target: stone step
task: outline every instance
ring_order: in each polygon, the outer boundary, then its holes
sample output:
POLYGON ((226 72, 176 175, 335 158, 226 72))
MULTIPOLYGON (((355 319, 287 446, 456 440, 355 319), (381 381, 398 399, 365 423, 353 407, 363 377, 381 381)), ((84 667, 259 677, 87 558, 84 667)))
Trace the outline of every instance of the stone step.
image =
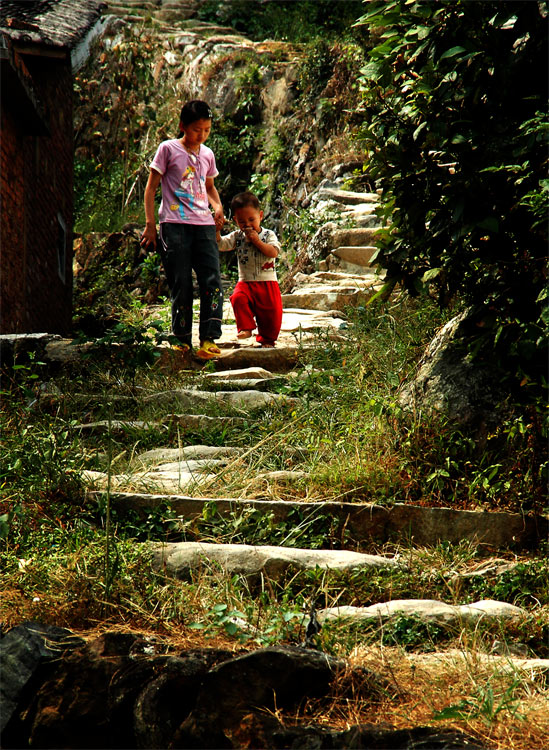
POLYGON ((214 564, 219 565, 227 575, 241 574, 248 576, 258 576, 265 575, 274 579, 279 578, 288 570, 358 570, 367 568, 376 569, 402 565, 398 561, 392 558, 342 550, 316 550, 266 545, 224 544, 193 542, 179 542, 177 543, 161 543, 153 547, 153 566, 160 571, 164 571, 177 578, 185 578, 190 571, 196 571, 214 564))
POLYGON ((298 399, 290 398, 282 394, 276 394, 255 390, 229 391, 205 391, 189 389, 173 389, 153 393, 141 398, 142 403, 165 404, 175 403, 179 406, 186 409, 201 409, 208 404, 248 411, 281 405, 295 408, 299 403, 298 399))
POLYGON ((317 612, 317 619, 322 623, 332 620, 344 620, 349 623, 365 623, 380 624, 394 619, 401 616, 414 617, 424 622, 448 626, 453 626, 467 624, 475 624, 480 621, 495 620, 518 621, 527 615, 527 611, 523 609, 507 603, 491 600, 482 600, 471 604, 459 605, 452 605, 436 600, 409 599, 411 600, 396 600, 379 603, 366 607, 342 606, 323 609, 317 612))
POLYGON ((228 380, 232 381, 240 379, 242 380, 255 379, 273 379, 277 380, 279 377, 265 369, 260 367, 249 367, 240 369, 221 371, 213 373, 206 373, 204 376, 206 380, 212 380, 216 381, 228 380))
MULTIPOLYGON (((480 651, 469 651, 454 649, 449 649, 443 652, 429 653, 405 653, 401 656, 408 661, 412 667, 431 668, 443 669, 452 665, 464 668, 470 668, 471 663, 492 669, 499 674, 525 672, 535 677, 549 675, 549 659, 529 658, 513 655, 512 651, 501 655, 497 653, 484 653, 480 651)), ((510 644, 511 650, 514 645, 510 644)))
POLYGON ((381 288, 382 284, 371 280, 360 289, 355 287, 327 285, 308 285, 304 288, 295 290, 290 294, 282 295, 283 305, 288 308, 305 308, 319 310, 344 309, 349 306, 357 306, 364 303, 369 299, 381 288))
POLYGON ((101 420, 93 422, 79 424, 74 427, 83 434, 97 435, 112 433, 124 433, 134 430, 149 430, 156 431, 163 430, 167 431, 171 428, 177 427, 192 431, 201 431, 207 429, 234 427, 250 421, 249 417, 219 416, 212 417, 200 414, 168 414, 160 420, 147 421, 133 420, 101 420))
POLYGON ((160 21, 170 23, 174 23, 180 21, 184 21, 193 18, 196 12, 195 7, 186 7, 182 6, 177 8, 168 8, 159 10, 155 13, 155 17, 160 21))
POLYGON ((236 391, 248 391, 252 390, 264 392, 271 392, 284 385, 288 382, 286 377, 282 376, 267 378, 239 378, 233 379, 226 377, 219 379, 215 379, 215 373, 212 373, 208 380, 208 385, 212 385, 212 390, 216 386, 222 385, 225 390, 236 391))
POLYGON ((360 203, 346 206, 341 208, 341 216, 357 225, 356 228, 369 228, 378 232, 383 227, 379 223, 376 213, 378 206, 375 201, 370 203, 360 203))
POLYGON ((290 309, 284 311, 281 329, 282 332, 309 331, 315 331, 329 329, 338 330, 345 322, 345 318, 341 312, 339 315, 332 315, 332 311, 303 310, 297 307, 294 311, 290 309), (329 318, 326 313, 330 313, 329 318), (303 313, 309 313, 308 315, 303 313))
POLYGON ((139 8, 129 9, 122 7, 113 6, 112 8, 109 8, 109 15, 118 17, 125 20, 128 23, 141 23, 147 15, 150 15, 150 11, 144 10, 139 8))
POLYGON ((142 10, 147 12, 157 10, 162 6, 159 0, 108 0, 106 11, 108 13, 112 12, 112 9, 122 10, 126 10, 130 12, 133 12, 142 10))
MULTIPOLYGON (((299 272, 294 275, 295 288, 315 286, 326 284, 330 286, 345 287, 350 287, 356 289, 364 289, 368 284, 368 280, 365 280, 364 273, 357 274, 340 271, 319 271, 308 274, 299 272)), ((372 280, 380 280, 372 269, 370 273, 372 280)), ((323 315, 329 315, 328 311, 323 315)), ((314 314, 311 310, 309 314, 314 314)))
POLYGON ((377 251, 377 247, 373 246, 341 246, 334 249, 331 254, 343 261, 353 265, 368 268, 370 268, 370 260, 377 251))
POLYGON ((160 4, 162 8, 168 10, 189 9, 196 10, 200 4, 199 0, 160 0, 160 4))
POLYGON ((319 200, 329 200, 348 205, 369 204, 377 204, 379 200, 379 196, 375 193, 361 193, 329 187, 323 187, 316 192, 314 197, 319 200))
POLYGON ((199 444, 199 445, 184 446, 176 448, 162 448, 152 449, 140 454, 132 460, 133 465, 142 468, 158 465, 168 462, 206 460, 225 458, 237 458, 244 450, 239 448, 223 446, 211 446, 199 444))
POLYGON ((262 348, 249 346, 224 350, 218 359, 212 360, 214 368, 218 370, 238 369, 255 366, 261 367, 273 373, 283 373, 293 369, 297 365, 300 352, 299 348, 295 346, 277 346, 273 348, 262 348))
POLYGON ((146 515, 159 505, 167 502, 175 513, 189 519, 201 516, 207 504, 214 503, 220 515, 225 516, 251 509, 273 514, 275 522, 285 520, 290 512, 298 511, 304 518, 327 514, 347 530, 352 540, 362 544, 404 541, 419 547, 433 546, 442 542, 457 544, 467 541, 477 544, 487 552, 491 549, 507 548, 536 550, 549 536, 549 518, 542 516, 528 516, 507 512, 486 512, 434 507, 416 506, 398 503, 385 507, 377 504, 340 502, 295 502, 206 497, 191 497, 175 495, 120 492, 112 496, 118 512, 133 511, 146 515))
POLYGON ((218 472, 234 461, 238 460, 244 450, 238 448, 218 446, 194 445, 177 448, 160 448, 147 451, 133 458, 124 474, 113 474, 109 477, 105 472, 88 470, 81 474, 83 481, 99 489, 105 489, 108 485, 113 489, 141 488, 149 491, 178 492, 215 480, 218 472))
POLYGON ((367 246, 373 244, 378 233, 381 227, 356 227, 347 229, 339 228, 335 229, 332 233, 331 238, 334 247, 341 246, 367 246))

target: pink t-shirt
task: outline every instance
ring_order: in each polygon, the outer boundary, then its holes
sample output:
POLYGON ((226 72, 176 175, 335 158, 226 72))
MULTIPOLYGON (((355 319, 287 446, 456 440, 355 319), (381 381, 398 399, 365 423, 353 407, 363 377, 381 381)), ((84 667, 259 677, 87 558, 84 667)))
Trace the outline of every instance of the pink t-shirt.
POLYGON ((218 176, 213 151, 201 143, 198 155, 191 154, 183 147, 178 139, 163 141, 158 148, 150 167, 161 174, 162 199, 159 211, 159 222, 186 223, 204 225, 214 225, 214 219, 209 207, 208 196, 206 190, 206 178, 218 176))

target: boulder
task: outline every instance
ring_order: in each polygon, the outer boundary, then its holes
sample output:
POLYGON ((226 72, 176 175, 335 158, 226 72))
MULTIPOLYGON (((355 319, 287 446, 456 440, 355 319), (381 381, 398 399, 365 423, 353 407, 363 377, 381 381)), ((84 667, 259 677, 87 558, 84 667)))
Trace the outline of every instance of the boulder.
POLYGON ((422 413, 436 412, 452 417, 456 422, 474 425, 486 424, 487 425, 498 424, 501 416, 500 406, 508 395, 508 391, 502 386, 498 371, 473 360, 466 350, 466 333, 469 312, 465 311, 448 322, 436 335, 430 343, 420 361, 414 378, 401 388, 398 399, 402 406, 418 415, 422 413))
POLYGON ((40 678, 43 679, 48 672, 44 667, 53 665, 63 653, 82 645, 83 641, 66 629, 49 625, 27 622, 13 628, 3 635, 0 641, 0 672, 2 679, 0 694, 0 731, 3 747, 22 746, 8 738, 17 736, 15 726, 20 719, 18 709, 25 694, 32 695, 40 678), (11 729, 9 726, 13 718, 11 729))

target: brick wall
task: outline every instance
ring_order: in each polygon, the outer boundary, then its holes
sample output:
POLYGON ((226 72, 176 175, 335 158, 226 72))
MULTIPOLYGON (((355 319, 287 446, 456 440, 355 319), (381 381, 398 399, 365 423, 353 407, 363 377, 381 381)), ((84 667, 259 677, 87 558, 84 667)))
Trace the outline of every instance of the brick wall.
POLYGON ((0 333, 44 332, 68 334, 71 328, 72 306, 73 148, 72 107, 72 74, 67 60, 27 55, 25 63, 31 75, 34 90, 44 106, 50 135, 37 135, 27 132, 18 112, 13 110, 13 101, 2 101, 2 136, 0 146, 2 179, 1 184, 2 213, 1 218, 1 258, 0 333), (60 241, 63 234, 62 224, 66 227, 64 263, 59 273, 60 241))

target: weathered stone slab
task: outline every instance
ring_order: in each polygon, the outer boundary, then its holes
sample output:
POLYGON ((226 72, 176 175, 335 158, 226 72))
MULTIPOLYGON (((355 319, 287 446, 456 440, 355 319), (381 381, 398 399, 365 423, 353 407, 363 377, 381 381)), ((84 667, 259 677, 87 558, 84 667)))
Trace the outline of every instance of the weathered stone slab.
POLYGON ((244 417, 228 416, 217 416, 213 417, 200 414, 169 414, 164 418, 163 423, 167 425, 177 426, 189 430, 200 430, 218 427, 235 426, 244 423, 244 417))
POLYGON ((262 546, 238 544, 223 544, 192 542, 157 544, 153 550, 153 565, 160 570, 164 570, 177 577, 182 577, 190 570, 196 570, 205 563, 217 563, 229 574, 255 575, 263 573, 273 578, 280 577, 289 567, 299 570, 326 569, 351 570, 365 568, 396 567, 398 563, 392 558, 340 550, 315 550, 279 547, 268 545, 262 546))
POLYGON ((163 427, 162 423, 152 421, 132 420, 102 420, 98 421, 76 425, 75 429, 79 430, 81 433, 100 434, 104 434, 109 432, 119 433, 134 429, 137 430, 158 430, 163 427))
MULTIPOLYGON (((284 311, 284 314, 292 315, 300 314, 305 318, 318 319, 320 320, 334 318, 345 318, 344 313, 335 310, 321 311, 307 309, 293 308, 289 311, 284 311)), ((300 275, 301 274, 297 274, 296 277, 300 275)), ((283 322, 284 320, 284 315, 283 316, 283 322)))
POLYGON ((171 424, 191 430, 199 430, 216 427, 233 426, 244 421, 242 417, 234 417, 218 416, 212 417, 200 414, 169 414, 159 421, 117 420, 102 420, 78 425, 74 428, 85 434, 104 434, 109 432, 118 433, 130 430, 167 430, 171 424))
POLYGON ((339 228, 335 229, 332 235, 332 240, 335 246, 368 246, 373 244, 379 229, 370 227, 357 227, 353 228, 339 228))
POLYGON ((176 403, 186 409, 201 408, 208 404, 216 404, 234 408, 249 410, 264 408, 268 406, 280 405, 297 406, 298 399, 290 398, 282 394, 275 394, 262 392, 255 390, 233 391, 202 391, 187 389, 178 389, 159 392, 144 397, 142 401, 157 403, 176 403))
POLYGON ((297 288, 291 293, 282 295, 283 304, 289 308, 296 307, 300 304, 304 307, 313 310, 317 309, 324 310, 332 309, 332 305, 339 304, 341 309, 351 303, 358 293, 358 288, 345 285, 323 285, 311 283, 297 288))
POLYGON ((403 657, 413 663, 424 668, 434 667, 439 669, 449 665, 461 665, 470 668, 471 663, 485 666, 496 669, 498 673, 511 672, 525 672, 535 676, 549 674, 549 659, 533 658, 520 658, 510 655, 504 656, 479 652, 462 651, 457 649, 449 649, 448 651, 437 653, 408 653, 403 657))
POLYGON ((153 449, 145 452, 136 457, 133 463, 143 466, 151 466, 166 462, 189 460, 207 460, 223 458, 234 458, 241 454, 242 449, 231 447, 199 445, 192 445, 179 448, 163 448, 153 449))
POLYGON ((267 392, 274 391, 288 382, 286 376, 273 376, 269 378, 254 378, 246 379, 240 378, 235 380, 224 378, 217 381, 214 376, 209 380, 208 384, 222 386, 225 391, 258 391, 267 392))
POLYGON ((364 607, 343 606, 323 609, 317 612, 317 616, 320 622, 342 619, 355 622, 370 622, 375 623, 382 622, 402 616, 416 617, 424 622, 431 622, 448 626, 457 625, 461 623, 474 624, 481 619, 516 620, 527 615, 526 610, 507 603, 490 600, 484 600, 466 605, 451 605, 435 600, 395 600, 364 607))
POLYGON ((326 187, 319 189, 315 195, 320 200, 330 200, 345 204, 360 204, 367 203, 376 204, 379 200, 379 196, 375 193, 362 193, 334 188, 326 187))
POLYGON ((366 268, 370 267, 370 260, 377 250, 377 248, 373 246, 340 246, 332 250, 332 254, 342 260, 357 266, 362 266, 366 268))
POLYGON ((345 320, 340 317, 329 317, 325 314, 314 315, 318 311, 309 310, 308 312, 313 314, 304 315, 302 312, 294 313, 288 310, 284 312, 282 323, 281 330, 286 332, 302 330, 307 331, 323 329, 338 329, 345 320))
POLYGON ((322 502, 318 503, 231 499, 227 498, 196 498, 181 496, 146 495, 131 493, 118 493, 115 497, 116 506, 122 511, 126 508, 146 512, 168 499, 174 511, 188 519, 202 515, 206 503, 214 502, 220 514, 227 515, 249 507, 274 514, 275 520, 285 520, 289 512, 296 509, 306 517, 322 514, 327 515, 344 523, 351 537, 360 542, 406 541, 417 546, 431 546, 444 541, 455 544, 468 540, 487 548, 503 548, 507 547, 534 549, 547 539, 549 532, 549 520, 543 516, 524 516, 512 513, 480 512, 406 505, 402 504, 386 507, 374 504, 322 502))
POLYGON ((209 380, 219 381, 217 380, 254 379, 266 379, 275 377, 270 371, 258 366, 239 369, 230 370, 211 373, 206 373, 204 377, 209 380))
POLYGON ((298 347, 288 347, 262 348, 250 346, 221 352, 223 353, 217 360, 213 360, 216 370, 237 369, 252 366, 258 366, 268 370, 274 373, 286 372, 294 368, 298 361, 299 351, 298 347))
POLYGON ((31 353, 35 356, 35 361, 40 361, 46 364, 62 364, 77 361, 83 352, 89 349, 91 345, 73 345, 72 339, 66 339, 56 334, 42 333, 31 333, 27 334, 0 334, 0 360, 3 367, 10 367, 17 361, 25 361, 31 353))
MULTIPOLYGON (((113 491, 133 488, 138 491, 171 494, 193 489, 199 485, 206 485, 215 480, 217 475, 205 472, 225 462, 209 461, 203 467, 199 467, 197 462, 188 467, 191 471, 178 467, 173 469, 169 464, 147 472, 134 472, 129 474, 111 475, 110 480, 110 486, 113 491)), ((109 485, 109 479, 106 473, 96 471, 86 470, 81 473, 82 480, 96 490, 106 490, 109 485)))
POLYGON ((320 286, 316 286, 310 285, 303 289, 299 289, 289 294, 282 295, 282 299, 284 307, 302 307, 319 310, 341 309, 350 306, 355 306, 365 302, 374 294, 376 290, 374 284, 362 289, 335 286, 329 287, 324 285, 320 286))
MULTIPOLYGON (((369 280, 365 278, 364 273, 350 273, 338 271, 319 271, 309 274, 297 273, 294 278, 297 289, 304 286, 321 286, 323 285, 331 287, 348 287, 352 289, 365 289, 369 284, 369 280)), ((376 274, 372 271, 372 280, 378 280, 376 274)))

